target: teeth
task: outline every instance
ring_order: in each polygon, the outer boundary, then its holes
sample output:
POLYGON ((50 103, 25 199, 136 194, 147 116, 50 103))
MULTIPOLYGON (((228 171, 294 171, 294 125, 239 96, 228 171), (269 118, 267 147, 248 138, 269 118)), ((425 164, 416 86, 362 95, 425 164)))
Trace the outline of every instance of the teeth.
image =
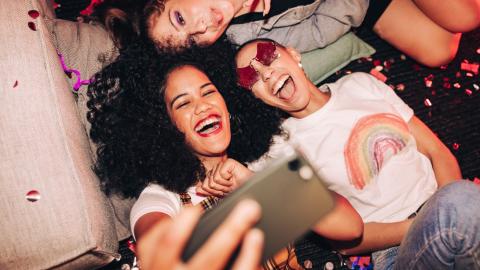
POLYGON ((210 117, 204 120, 199 124, 197 126, 195 129, 196 132, 200 132, 204 127, 213 123, 221 122, 220 121, 220 117, 210 117))
POLYGON ((289 75, 285 75, 281 77, 274 86, 274 88, 273 95, 277 95, 285 84, 285 83, 290 77, 289 75))

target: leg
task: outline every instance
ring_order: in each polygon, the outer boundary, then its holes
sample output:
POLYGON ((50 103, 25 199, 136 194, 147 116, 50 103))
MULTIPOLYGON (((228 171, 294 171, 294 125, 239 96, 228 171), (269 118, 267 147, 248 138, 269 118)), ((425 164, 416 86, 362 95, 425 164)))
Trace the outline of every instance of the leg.
POLYGON ((395 246, 384 250, 377 251, 372 253, 372 260, 374 265, 374 269, 377 270, 386 270, 393 269, 397 256, 399 248, 399 246, 395 246))
MULTIPOLYGON (((412 0, 393 0, 374 26, 374 30, 380 37, 419 62, 430 67, 436 67, 450 62, 454 57, 457 51, 461 34, 455 34, 450 32, 438 25, 420 10, 412 0)), ((435 0, 441 2, 447 0, 435 0)))
POLYGON ((402 242, 395 264, 395 269, 480 269, 480 210, 480 186, 474 184, 469 181, 462 180, 447 185, 436 192, 422 209, 402 242))
POLYGON ((414 0, 415 3, 422 11, 426 15, 437 24, 451 32, 458 33, 470 31, 479 26, 480 22, 480 0, 414 0))

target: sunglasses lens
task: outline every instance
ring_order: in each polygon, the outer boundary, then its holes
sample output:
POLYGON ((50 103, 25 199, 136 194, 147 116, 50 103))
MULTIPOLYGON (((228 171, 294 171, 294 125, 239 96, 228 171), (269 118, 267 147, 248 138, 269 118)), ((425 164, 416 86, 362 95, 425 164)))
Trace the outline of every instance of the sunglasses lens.
POLYGON ((263 42, 257 44, 257 50, 256 59, 261 63, 268 66, 269 65, 275 60, 277 56, 276 51, 276 47, 274 43, 270 42, 263 42))
POLYGON ((251 90, 252 87, 259 78, 259 76, 257 72, 252 67, 248 66, 247 67, 241 68, 237 68, 237 70, 238 82, 240 86, 246 89, 251 90))

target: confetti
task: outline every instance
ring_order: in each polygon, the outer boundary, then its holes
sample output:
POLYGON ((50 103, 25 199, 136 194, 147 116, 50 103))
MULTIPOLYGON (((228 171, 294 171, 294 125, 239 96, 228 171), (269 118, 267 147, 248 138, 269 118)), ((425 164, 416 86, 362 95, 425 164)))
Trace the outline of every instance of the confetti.
POLYGON ((473 183, 480 185, 480 179, 476 177, 475 177, 473 181, 473 183))
POLYGON ((453 86, 458 89, 459 88, 461 88, 461 85, 457 82, 456 84, 455 82, 453 86))
POLYGON ((455 77, 458 78, 462 77, 462 76, 461 72, 456 72, 455 77))
POLYGON ((453 142, 452 147, 454 150, 458 150, 460 148, 460 144, 456 143, 454 143, 453 142))
POLYGON ((428 76, 424 78, 424 82, 426 87, 428 88, 432 87, 434 77, 433 74, 429 74, 428 76))
POLYGON ((443 65, 441 66, 440 67, 441 70, 446 70, 448 67, 448 65, 443 65))
POLYGON ((35 23, 31 22, 28 22, 28 26, 31 30, 36 31, 36 27, 35 23))
POLYGON ((31 202, 35 202, 39 200, 40 200, 41 197, 39 192, 36 190, 32 190, 28 192, 27 191, 26 198, 27 200, 31 202))
POLYGON ((469 89, 466 89, 465 92, 466 95, 471 96, 473 93, 473 91, 469 89))
POLYGON ((303 264, 305 269, 312 269, 313 267, 313 262, 312 264, 311 260, 307 260, 309 259, 305 260, 303 264))
POLYGON ((473 84, 473 87, 476 88, 474 89, 478 91, 480 88, 477 84, 473 84))
POLYGON ((427 107, 431 107, 432 105, 432 101, 431 103, 430 99, 426 98, 424 101, 424 105, 427 107))
POLYGON ((19 83, 18 84, 18 80, 17 79, 13 85, 13 88, 16 88, 17 87, 19 83))
POLYGON ((480 54, 480 48, 479 48, 476 50, 477 54, 480 54))
POLYGON ((462 62, 461 65, 461 70, 468 71, 472 72, 477 75, 479 72, 479 67, 480 65, 477 63, 472 63, 462 62))
POLYGON ((30 10, 29 9, 28 14, 31 18, 35 19, 41 14, 36 10, 30 10))
POLYGON ((382 71, 383 70, 383 66, 379 65, 374 67, 376 68, 375 69, 378 71, 382 71))
POLYGON ((382 73, 376 69, 374 68, 373 67, 370 71, 370 74, 377 78, 379 80, 383 82, 385 82, 387 79, 387 77, 382 73))
POLYGON ((407 57, 403 54, 401 54, 400 57, 401 60, 406 60, 407 57))
POLYGON ((136 250, 135 248, 136 246, 134 242, 130 240, 127 242, 128 249, 129 248, 133 253, 137 253, 134 251, 136 250))
POLYGON ((381 65, 381 61, 379 60, 375 60, 374 59, 373 64, 375 67, 377 66, 380 66, 381 65))
POLYGON ((401 83, 397 85, 396 85, 395 89, 398 91, 404 91, 405 89, 405 85, 401 83))
POLYGON ((451 87, 451 84, 448 82, 444 82, 443 84, 443 88, 448 89, 452 88, 451 87))

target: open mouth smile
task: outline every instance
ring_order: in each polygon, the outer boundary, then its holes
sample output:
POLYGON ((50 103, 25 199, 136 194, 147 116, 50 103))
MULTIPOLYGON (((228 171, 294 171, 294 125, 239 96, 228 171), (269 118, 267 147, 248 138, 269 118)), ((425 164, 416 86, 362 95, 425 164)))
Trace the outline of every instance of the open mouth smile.
POLYGON ((221 131, 223 127, 221 118, 219 115, 215 114, 211 114, 198 122, 197 123, 194 128, 195 132, 201 136, 202 137, 208 137, 217 134, 221 131))
POLYGON ((282 75, 279 79, 274 85, 272 94, 278 98, 282 99, 287 100, 291 98, 295 92, 295 86, 292 79, 290 75, 282 75))

